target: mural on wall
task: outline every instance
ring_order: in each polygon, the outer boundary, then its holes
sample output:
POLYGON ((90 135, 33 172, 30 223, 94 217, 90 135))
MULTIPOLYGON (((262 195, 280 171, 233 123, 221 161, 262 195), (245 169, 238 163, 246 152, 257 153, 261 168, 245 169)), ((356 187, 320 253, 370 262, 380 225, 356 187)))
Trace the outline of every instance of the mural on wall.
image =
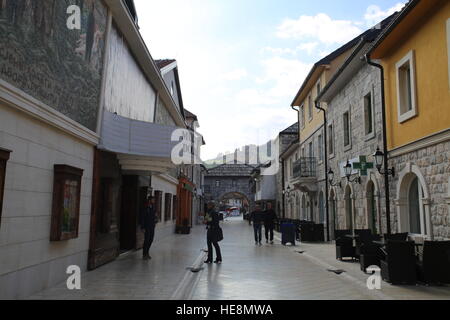
POLYGON ((17 87, 37 99, 95 132, 97 113, 99 103, 107 17, 107 10, 101 0, 0 0, 0 78, 17 87), (68 30, 67 25, 67 8, 71 5, 78 5, 81 10, 81 30, 68 30))

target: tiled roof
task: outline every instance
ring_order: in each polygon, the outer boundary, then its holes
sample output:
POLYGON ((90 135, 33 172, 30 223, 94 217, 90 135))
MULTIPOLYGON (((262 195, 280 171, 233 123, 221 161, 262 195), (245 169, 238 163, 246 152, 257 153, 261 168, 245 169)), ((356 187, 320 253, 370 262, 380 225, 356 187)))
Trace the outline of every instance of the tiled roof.
POLYGON ((176 61, 177 60, 171 59, 164 59, 160 60, 155 60, 155 62, 159 68, 160 69, 162 69, 167 66, 176 61))
POLYGON ((295 123, 289 127, 284 130, 279 133, 281 134, 295 134, 299 132, 299 125, 297 121, 296 123, 295 123))

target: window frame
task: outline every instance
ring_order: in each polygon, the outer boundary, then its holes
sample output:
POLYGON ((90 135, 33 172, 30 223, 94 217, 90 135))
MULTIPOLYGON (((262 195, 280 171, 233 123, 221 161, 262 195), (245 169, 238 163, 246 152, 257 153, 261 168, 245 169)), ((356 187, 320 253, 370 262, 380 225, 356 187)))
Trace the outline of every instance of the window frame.
POLYGON ((304 105, 306 104, 302 104, 300 108, 300 129, 306 128, 305 127, 305 112, 304 105))
POLYGON ((372 87, 371 90, 366 93, 363 98, 363 102, 364 120, 364 129, 365 139, 366 141, 375 138, 376 134, 375 117, 376 117, 375 113, 374 98, 374 90, 372 87), (370 94, 370 100, 371 106, 370 110, 371 114, 371 121, 372 131, 368 133, 367 134, 366 120, 367 114, 366 99, 370 94))
MULTIPOLYGON (((316 91, 317 95, 316 98, 318 98, 319 97, 321 92, 323 89, 321 84, 321 80, 319 80, 316 84, 316 91), (319 89, 320 87, 320 91, 319 89)), ((321 112, 320 108, 319 110, 318 108, 316 112, 318 113, 321 112)))
POLYGON ((53 195, 52 204, 52 212, 50 234, 50 241, 65 241, 78 238, 79 230, 80 211, 81 193, 81 187, 83 174, 84 170, 67 165, 55 164, 54 169, 53 195), (62 213, 64 197, 63 191, 63 187, 66 181, 77 181, 75 217, 75 230, 63 233, 62 230, 62 213))
POLYGON ((352 143, 351 124, 351 115, 350 110, 348 110, 344 112, 342 116, 343 124, 343 132, 344 136, 343 139, 344 147, 344 151, 350 150, 352 147, 352 143), (345 132, 345 117, 346 113, 348 116, 348 144, 345 144, 345 137, 346 139, 345 132))
POLYGON ((10 158, 10 154, 12 151, 6 149, 0 148, 0 228, 1 226, 2 211, 3 205, 4 195, 6 176, 6 171, 7 163, 10 158))
POLYGON ((323 163, 324 159, 325 159, 324 154, 324 148, 323 146, 324 136, 323 132, 320 132, 318 136, 318 162, 319 164, 323 163))
POLYGON ((335 129, 334 122, 327 124, 327 128, 328 134, 327 132, 328 140, 327 142, 328 144, 327 148, 328 146, 329 159, 334 158, 335 156, 335 144, 334 133, 335 129), (331 130, 330 128, 331 126, 331 130))
POLYGON ((415 59, 415 55, 414 50, 411 50, 399 61, 396 64, 396 82, 397 98, 397 102, 398 122, 403 123, 409 120, 414 117, 418 115, 417 108, 416 82, 415 59), (411 110, 403 112, 401 111, 404 110, 402 102, 400 72, 401 68, 409 62, 410 70, 411 102, 411 110))
POLYGON ((311 93, 308 97, 308 115, 309 121, 310 123, 313 119, 313 110, 312 95, 311 93))

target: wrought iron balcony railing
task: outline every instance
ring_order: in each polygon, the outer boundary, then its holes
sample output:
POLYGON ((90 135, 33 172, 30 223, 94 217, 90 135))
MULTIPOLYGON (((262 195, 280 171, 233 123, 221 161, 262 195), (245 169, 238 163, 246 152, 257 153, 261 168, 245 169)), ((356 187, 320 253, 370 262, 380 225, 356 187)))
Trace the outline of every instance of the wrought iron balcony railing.
POLYGON ((316 177, 317 158, 313 157, 303 157, 294 162, 293 167, 293 177, 294 179, 299 178, 309 178, 316 177))

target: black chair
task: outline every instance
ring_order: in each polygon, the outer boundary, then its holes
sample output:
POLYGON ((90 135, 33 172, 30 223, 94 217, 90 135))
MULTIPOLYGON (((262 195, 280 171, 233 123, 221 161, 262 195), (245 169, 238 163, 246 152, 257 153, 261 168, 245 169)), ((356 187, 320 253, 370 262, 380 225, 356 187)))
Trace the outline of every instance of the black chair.
POLYGON ((343 258, 352 258, 352 261, 355 257, 355 248, 353 245, 353 240, 350 238, 346 237, 346 235, 351 235, 353 231, 349 230, 335 230, 336 244, 336 259, 343 260, 343 258))
POLYGON ((407 241, 409 233, 405 232, 407 233, 388 234, 384 234, 384 240, 386 241, 390 240, 399 241, 407 241))
POLYGON ((419 281, 429 284, 450 284, 450 241, 425 241, 423 249, 423 260, 417 262, 417 268, 419 281))
POLYGON ((367 267, 374 265, 380 266, 380 258, 381 258, 379 246, 372 241, 378 241, 382 238, 378 235, 372 235, 364 237, 360 238, 357 238, 356 243, 355 251, 355 255, 360 261, 361 271, 366 272, 367 267))
POLYGON ((385 252, 386 255, 385 260, 380 260, 381 273, 382 279, 392 284, 409 284, 411 285, 416 284, 417 279, 416 272, 416 262, 414 242, 402 241, 388 240, 386 245, 385 252))

